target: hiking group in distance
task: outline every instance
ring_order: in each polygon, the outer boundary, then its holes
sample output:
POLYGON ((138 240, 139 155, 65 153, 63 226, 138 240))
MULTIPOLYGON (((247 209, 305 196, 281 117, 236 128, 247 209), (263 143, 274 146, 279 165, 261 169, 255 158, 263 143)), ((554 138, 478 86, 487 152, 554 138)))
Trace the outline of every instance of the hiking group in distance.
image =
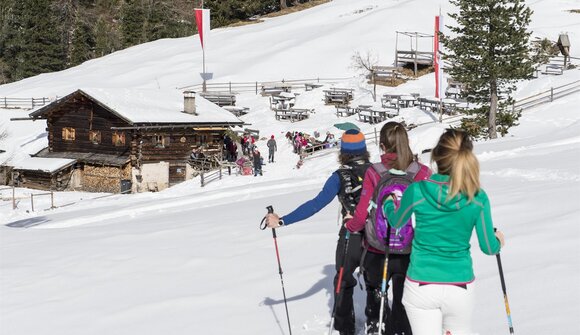
POLYGON ((421 163, 410 149, 408 135, 403 125, 397 122, 388 122, 380 130, 381 161, 371 165, 364 135, 359 130, 349 129, 342 135, 338 169, 331 174, 318 195, 284 216, 269 212, 265 218, 268 228, 277 229, 307 219, 325 207, 337 196, 341 205, 342 220, 335 254, 334 303, 329 327, 344 335, 356 335, 353 293, 357 281, 353 274, 358 266, 363 275, 366 288, 365 334, 412 335, 445 335, 473 334, 471 322, 474 306, 474 276, 469 240, 475 228, 480 248, 486 255, 498 255, 504 243, 503 233, 494 230, 488 196, 480 186, 478 161, 472 151, 473 145, 469 136, 461 130, 449 129, 442 134, 430 157, 437 168, 437 174, 421 163), (387 293, 389 281, 392 286, 392 308, 388 305, 387 293))

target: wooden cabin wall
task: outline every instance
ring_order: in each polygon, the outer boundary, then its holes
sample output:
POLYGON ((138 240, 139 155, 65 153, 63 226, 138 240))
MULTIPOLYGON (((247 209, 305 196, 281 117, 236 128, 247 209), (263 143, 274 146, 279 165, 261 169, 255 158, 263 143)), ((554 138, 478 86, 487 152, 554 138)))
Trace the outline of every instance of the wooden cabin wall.
POLYGON ((140 136, 134 137, 137 142, 132 145, 133 150, 140 150, 140 156, 138 152, 133 155, 139 157, 142 163, 163 161, 174 162, 182 162, 188 160, 193 149, 203 145, 204 149, 209 153, 221 152, 225 130, 211 130, 197 131, 190 129, 176 129, 170 130, 164 129, 158 131, 150 130, 141 132, 140 136), (156 145, 156 136, 169 138, 169 143, 162 147, 156 145))
POLYGON ((53 184, 54 182, 53 177, 49 172, 31 171, 26 170, 24 171, 20 171, 21 182, 19 186, 29 188, 41 190, 49 190, 53 189, 53 184))
POLYGON ((52 112, 47 119, 49 147, 50 152, 78 152, 112 154, 121 155, 130 151, 131 135, 129 131, 125 131, 125 145, 121 146, 114 145, 112 141, 113 131, 109 128, 114 127, 124 127, 129 126, 129 124, 90 100, 78 93, 68 102, 64 104, 57 110, 52 112), (75 128, 75 140, 69 141, 62 139, 62 129, 67 127, 75 128), (101 132, 101 142, 96 144, 89 141, 89 130, 97 130, 101 132))
POLYGON ((35 189, 44 190, 63 191, 68 189, 70 178, 74 168, 71 166, 56 173, 26 170, 19 170, 22 182, 19 186, 35 189))

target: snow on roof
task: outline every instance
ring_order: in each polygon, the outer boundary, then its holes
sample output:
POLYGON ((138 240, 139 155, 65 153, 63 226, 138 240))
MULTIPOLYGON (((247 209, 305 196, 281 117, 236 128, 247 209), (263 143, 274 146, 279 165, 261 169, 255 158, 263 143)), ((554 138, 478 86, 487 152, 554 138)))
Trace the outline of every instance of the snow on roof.
POLYGON ((20 160, 11 164, 14 169, 18 170, 22 170, 41 171, 51 173, 55 172, 69 165, 73 164, 76 160, 72 159, 54 158, 49 158, 29 157, 20 160))
POLYGON ((196 94, 196 115, 184 113, 184 97, 182 92, 176 89, 152 89, 118 88, 111 89, 103 88, 82 88, 80 91, 111 110, 118 115, 133 124, 144 123, 244 123, 228 111, 216 105, 204 98, 200 94, 196 94))
POLYGON ((133 123, 242 123, 242 121, 228 111, 216 105, 204 98, 200 95, 196 93, 196 111, 197 115, 188 114, 183 112, 184 106, 184 100, 183 93, 176 89, 122 89, 84 88, 80 90, 113 110, 118 114, 133 123))

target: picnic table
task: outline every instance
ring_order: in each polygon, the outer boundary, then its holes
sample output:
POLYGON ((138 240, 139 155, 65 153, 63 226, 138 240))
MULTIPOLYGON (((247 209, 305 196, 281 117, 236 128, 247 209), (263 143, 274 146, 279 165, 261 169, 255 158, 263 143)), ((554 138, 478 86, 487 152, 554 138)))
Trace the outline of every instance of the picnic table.
POLYGON ((206 99, 217 105, 221 107, 226 106, 234 106, 236 102, 236 97, 234 93, 224 92, 203 92, 199 94, 206 99))
POLYGON ((356 113, 356 109, 351 107, 347 105, 343 105, 337 104, 335 105, 336 109, 336 113, 337 117, 344 116, 350 116, 355 114, 356 113))
POLYGON ((276 96, 271 96, 270 99, 270 107, 272 110, 277 109, 285 109, 290 108, 294 106, 296 101, 296 97, 293 93, 285 92, 281 92, 280 95, 276 96))
POLYGON ((362 108, 359 105, 358 111, 359 119, 360 121, 373 124, 381 122, 389 118, 395 117, 399 114, 398 110, 393 108, 386 108, 380 109, 371 107, 367 108, 362 108))
POLYGON ((282 83, 265 83, 261 85, 261 92, 262 96, 270 95, 271 96, 278 96, 280 93, 285 92, 290 92, 292 87, 290 84, 282 83))
POLYGON ((300 121, 308 118, 310 113, 313 112, 313 109, 299 109, 292 108, 288 109, 275 109, 275 116, 276 120, 290 120, 290 122, 300 121))
POLYGON ((398 99, 398 104, 400 107, 401 108, 406 108, 411 107, 415 105, 416 99, 414 96, 410 95, 401 95, 398 99))
POLYGON ((447 98, 443 99, 435 98, 430 98, 422 97, 417 99, 419 103, 419 108, 425 110, 430 110, 433 112, 438 112, 440 105, 443 112, 447 114, 455 114, 458 108, 460 102, 453 99, 447 98))
POLYGON ((340 104, 344 105, 353 99, 353 89, 335 88, 323 91, 325 95, 325 104, 340 104))

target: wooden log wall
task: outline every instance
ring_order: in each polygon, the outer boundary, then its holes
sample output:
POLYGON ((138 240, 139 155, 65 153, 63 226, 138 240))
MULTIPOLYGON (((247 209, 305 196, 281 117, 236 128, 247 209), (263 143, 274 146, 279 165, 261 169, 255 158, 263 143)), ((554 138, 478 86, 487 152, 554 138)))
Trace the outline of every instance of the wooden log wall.
POLYGON ((170 130, 164 129, 157 131, 142 131, 140 135, 135 137, 135 143, 132 143, 132 150, 141 150, 141 152, 134 152, 133 157, 140 157, 141 163, 164 161, 171 162, 183 162, 189 159, 192 149, 203 145, 204 149, 210 152, 220 152, 223 145, 224 130, 210 130, 196 131, 192 129, 178 129, 170 130), (159 137, 164 138, 165 144, 162 146, 158 144, 156 140, 159 137))
POLYGON ((121 155, 130 151, 131 136, 130 132, 124 130, 125 136, 125 145, 119 146, 115 145, 112 140, 114 134, 110 127, 122 127, 129 126, 129 124, 90 100, 79 93, 70 98, 71 99, 54 111, 49 114, 47 121, 48 129, 49 150, 52 152, 84 152, 114 154, 121 155), (62 139, 62 128, 75 128, 75 139, 70 141, 62 139), (101 140, 97 145, 89 140, 89 130, 101 131, 101 140))

